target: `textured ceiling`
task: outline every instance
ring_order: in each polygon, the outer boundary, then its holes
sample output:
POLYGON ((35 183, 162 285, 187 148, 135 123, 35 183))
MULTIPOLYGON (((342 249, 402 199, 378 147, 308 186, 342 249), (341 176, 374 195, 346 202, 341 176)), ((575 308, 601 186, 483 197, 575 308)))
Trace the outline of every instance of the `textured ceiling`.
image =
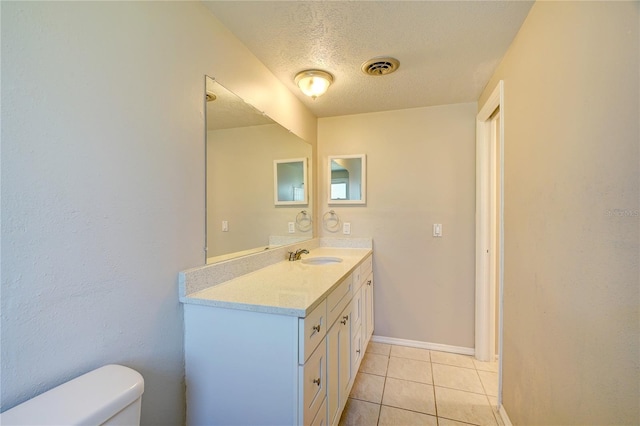
POLYGON ((206 122, 208 131, 269 124, 273 124, 275 122, 249 104, 245 103, 242 99, 209 77, 206 77, 206 93, 215 95, 215 100, 206 102, 206 122))
POLYGON ((318 117, 323 117, 476 101, 517 32, 533 3, 528 1, 227 1, 204 1, 208 8, 318 117), (296 72, 311 68, 318 68, 331 72, 336 79, 327 93, 315 101, 301 94, 293 82, 296 72), (367 76, 360 69, 362 63, 376 56, 391 56, 400 60, 400 68, 395 73, 384 76, 367 76))

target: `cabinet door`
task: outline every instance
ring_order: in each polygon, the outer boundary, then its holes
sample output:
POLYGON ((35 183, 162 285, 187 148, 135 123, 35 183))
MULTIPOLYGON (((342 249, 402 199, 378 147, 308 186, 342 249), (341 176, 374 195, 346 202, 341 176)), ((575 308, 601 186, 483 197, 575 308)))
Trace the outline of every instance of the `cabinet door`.
POLYGON ((365 336, 364 338, 365 342, 368 342, 372 335, 374 330, 374 294, 373 273, 371 273, 366 280, 363 287, 364 291, 364 310, 365 308, 364 318, 365 318, 363 327, 365 336))
POLYGON ((310 424, 310 426, 328 426, 327 420, 326 399, 325 399, 323 403, 316 416, 310 424))
POLYGON ((339 394, 340 408, 343 408, 346 403, 348 397, 352 375, 350 355, 351 351, 351 337, 350 328, 351 309, 345 309, 335 325, 340 326, 339 347, 339 394))
POLYGON ((327 409, 327 414, 328 424, 333 425, 337 425, 340 416, 339 415, 340 402, 339 397, 339 350, 340 334, 343 329, 340 323, 336 322, 327 333, 327 409))
POLYGON ((351 351, 351 371, 354 373, 350 380, 355 380, 355 375, 357 372, 362 358, 363 350, 363 341, 362 336, 361 327, 359 327, 355 330, 353 330, 352 338, 351 351))
POLYGON ((300 399, 303 404, 300 411, 301 417, 299 421, 300 424, 310 424, 315 417, 324 401, 326 396, 326 342, 323 340, 318 347, 304 365, 299 367, 299 387, 300 399))

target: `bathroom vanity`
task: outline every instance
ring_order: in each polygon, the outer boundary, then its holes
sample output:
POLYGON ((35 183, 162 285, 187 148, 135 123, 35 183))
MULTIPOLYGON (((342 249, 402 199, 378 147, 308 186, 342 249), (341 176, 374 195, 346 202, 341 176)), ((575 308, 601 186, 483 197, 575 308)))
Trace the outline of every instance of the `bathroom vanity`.
POLYGON ((336 425, 339 421, 365 350, 373 332, 373 291, 372 250, 368 248, 341 248, 317 247, 298 261, 283 260, 192 293, 185 292, 181 299, 184 304, 187 417, 187 425, 336 425), (308 264, 304 259, 338 257, 341 262, 323 261, 308 264))

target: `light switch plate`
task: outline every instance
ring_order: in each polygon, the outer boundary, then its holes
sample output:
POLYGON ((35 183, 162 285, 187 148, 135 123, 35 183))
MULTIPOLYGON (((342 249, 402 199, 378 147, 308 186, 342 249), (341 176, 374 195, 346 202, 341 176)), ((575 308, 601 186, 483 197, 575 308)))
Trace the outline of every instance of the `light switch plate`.
POLYGON ((436 237, 442 237, 442 224, 433 224, 433 236, 436 237))
POLYGON ((223 220, 222 223, 222 232, 228 232, 228 222, 227 220, 223 220))
POLYGON ((295 233, 295 223, 293 222, 288 222, 288 232, 291 233, 295 233))
POLYGON ((352 232, 351 231, 350 223, 346 222, 344 223, 343 224, 343 233, 344 235, 348 235, 352 232))

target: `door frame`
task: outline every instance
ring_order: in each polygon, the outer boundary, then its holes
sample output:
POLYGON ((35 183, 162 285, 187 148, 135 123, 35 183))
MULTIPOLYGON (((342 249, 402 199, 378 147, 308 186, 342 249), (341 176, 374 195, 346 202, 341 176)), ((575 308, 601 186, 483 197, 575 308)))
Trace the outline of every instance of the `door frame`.
POLYGON ((498 407, 502 403, 502 354, 504 253, 504 104, 504 81, 500 80, 476 116, 476 267, 475 358, 481 361, 494 361, 495 339, 498 339, 499 366, 498 391, 498 407), (499 261, 497 277, 499 294, 498 319, 495 318, 495 287, 491 287, 491 265, 495 264, 495 255, 499 255, 499 261), (492 144, 492 118, 496 109, 499 116, 499 136, 496 146, 492 144), (492 202, 498 194, 500 203, 497 209, 492 207, 492 202), (495 233, 497 226, 499 231, 499 241, 492 237, 495 233), (492 180, 497 181, 499 194, 496 193, 496 185, 492 185, 492 180), (498 320, 498 336, 495 336, 495 324, 498 320), (499 164, 495 164, 496 153, 498 153, 499 164), (495 175, 496 167, 499 173, 495 175), (499 252, 495 249, 497 244, 499 252))

